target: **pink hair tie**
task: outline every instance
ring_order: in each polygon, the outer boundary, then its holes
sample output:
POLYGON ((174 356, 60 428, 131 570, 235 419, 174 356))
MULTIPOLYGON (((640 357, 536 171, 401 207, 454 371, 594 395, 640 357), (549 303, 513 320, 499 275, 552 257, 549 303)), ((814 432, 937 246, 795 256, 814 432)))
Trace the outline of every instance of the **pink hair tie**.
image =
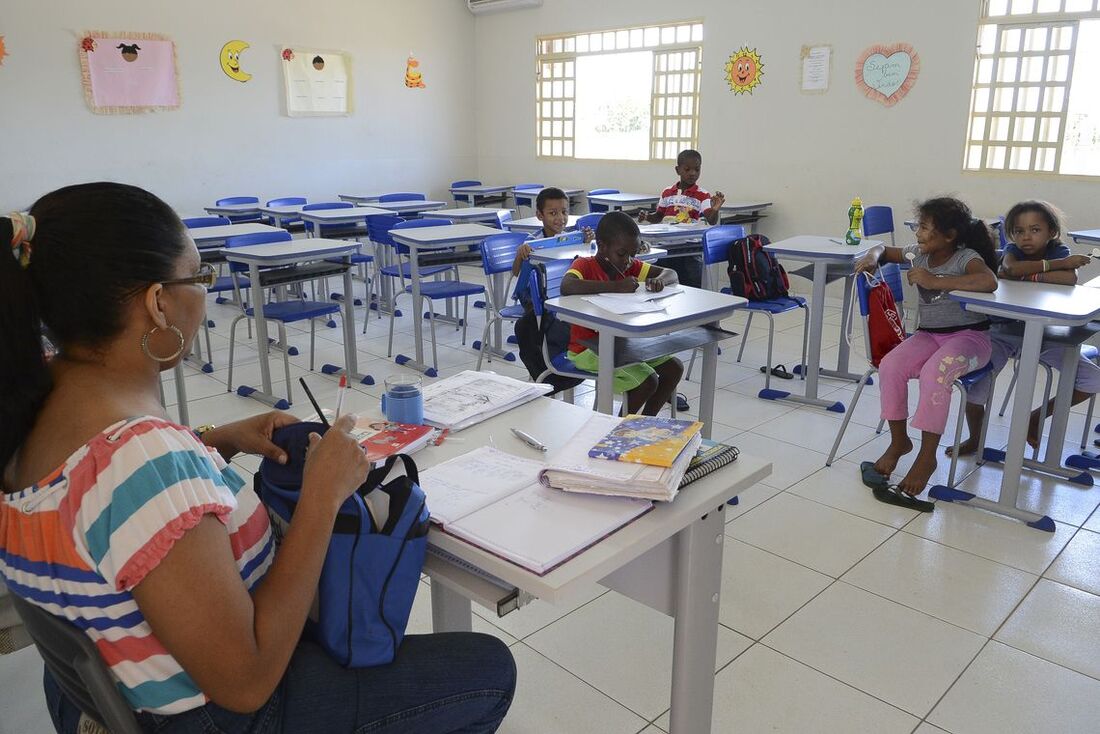
POLYGON ((19 261, 23 268, 28 267, 31 257, 32 248, 31 244, 36 228, 35 218, 30 215, 19 212, 13 212, 8 215, 11 222, 13 231, 11 243, 13 254, 19 261))

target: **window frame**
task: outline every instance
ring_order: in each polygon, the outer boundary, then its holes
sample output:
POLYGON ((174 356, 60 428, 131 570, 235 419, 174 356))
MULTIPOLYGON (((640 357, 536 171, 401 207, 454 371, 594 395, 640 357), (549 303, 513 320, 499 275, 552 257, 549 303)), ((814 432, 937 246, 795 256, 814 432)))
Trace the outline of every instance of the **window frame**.
POLYGON ((1100 0, 981 0, 977 31, 974 66, 962 150, 962 170, 964 174, 1006 174, 1096 180, 1100 174, 1060 173, 1069 116, 1074 71, 1082 21, 1100 21, 1100 0), (1027 31, 1039 28, 1046 29, 1045 49, 1027 51, 1027 31), (1039 81, 1021 79, 1026 58, 1037 58, 1042 60, 1039 81), (1064 82, 1050 78, 1051 60, 1057 56, 1065 56, 1067 60, 1064 82), (1035 88, 1038 99, 1033 109, 1018 109, 1020 93, 1035 88), (1015 59, 1015 67, 1011 79, 1000 80, 1001 59, 1015 59), (1067 48, 1054 47, 1055 30, 1059 28, 1068 29, 1070 40, 1067 48), (1053 141, 1044 140, 1043 120, 1057 120, 1058 130, 1053 141), (1014 50, 1005 50, 1003 43, 1006 34, 1017 31, 1020 35, 1019 47, 1014 50), (1054 151, 1051 169, 1037 168, 1041 150, 1054 151), (1028 150, 1028 166, 1013 166, 1014 149, 1028 150), (1030 139, 1016 140, 1017 124, 1030 124, 1034 123, 1030 139), (1057 89, 1065 90, 1059 107, 1048 108, 1047 96, 1057 89), (1007 119, 1007 126, 1002 136, 994 139, 993 127, 995 119, 1007 119), (1008 110, 998 110, 998 92, 1011 95, 1008 110), (983 49, 983 37, 988 31, 993 34, 992 48, 983 49), (992 165, 993 149, 1002 149, 1003 156, 998 165, 992 165), (1076 8, 1090 2, 1092 7, 1066 11, 1068 3, 1076 8), (976 118, 982 118, 980 135, 975 135, 976 118), (983 62, 988 62, 988 79, 983 81, 983 62), (970 160, 976 148, 979 158, 975 166, 970 160), (978 108, 979 99, 984 99, 984 107, 978 108))
POLYGON ((633 26, 578 31, 537 36, 535 42, 535 157, 550 160, 587 160, 626 163, 665 162, 676 158, 655 157, 655 152, 667 142, 698 149, 703 47, 703 19, 689 19, 633 26), (650 118, 648 136, 648 157, 637 159, 576 157, 576 61, 580 56, 635 52, 649 50, 653 55, 653 85, 650 91, 650 118), (690 94, 658 92, 658 73, 667 78, 669 71, 658 71, 660 55, 693 52, 696 56, 693 70, 676 72, 693 75, 694 89, 690 94), (668 130, 668 120, 677 120, 677 128, 685 118, 690 124, 692 135, 654 138, 660 120, 662 132, 668 130), (691 98, 691 114, 669 114, 668 99, 682 99, 691 98), (676 37, 679 28, 688 28, 688 37, 685 41, 676 37), (658 115, 658 98, 664 102, 664 114, 658 115), (593 49, 595 38, 599 36, 599 48, 593 49), (609 40, 615 45, 609 50, 604 43, 609 40), (544 152, 545 143, 549 143, 549 152, 544 152), (670 34, 672 38, 667 42, 663 39, 670 34))

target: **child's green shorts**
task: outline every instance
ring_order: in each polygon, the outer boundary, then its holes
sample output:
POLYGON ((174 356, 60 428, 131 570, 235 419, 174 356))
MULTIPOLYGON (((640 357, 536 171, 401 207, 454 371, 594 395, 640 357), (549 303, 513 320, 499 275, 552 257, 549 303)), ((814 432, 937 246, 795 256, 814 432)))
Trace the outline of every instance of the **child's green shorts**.
MULTIPOLYGON (((666 356, 615 369, 613 390, 617 394, 628 392, 636 388, 657 372, 654 368, 668 361, 671 357, 666 356)), ((595 373, 599 372, 599 356, 589 348, 579 353, 567 352, 567 356, 579 370, 595 373)))

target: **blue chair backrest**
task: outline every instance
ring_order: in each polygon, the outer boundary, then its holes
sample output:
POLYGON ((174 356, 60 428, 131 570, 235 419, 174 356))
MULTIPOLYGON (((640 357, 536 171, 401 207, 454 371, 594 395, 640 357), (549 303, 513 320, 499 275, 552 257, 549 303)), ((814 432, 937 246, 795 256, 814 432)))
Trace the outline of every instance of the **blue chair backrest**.
POLYGON ((230 218, 222 216, 199 216, 181 219, 185 226, 189 229, 227 225, 231 224, 230 218))
POLYGON ((283 197, 272 199, 267 201, 265 206, 272 207, 281 206, 306 205, 307 199, 303 197, 283 197))
POLYGON ((593 203, 590 197, 594 195, 622 193, 618 189, 604 188, 599 189, 593 189, 588 192, 589 202, 589 212, 605 212, 609 210, 609 206, 605 204, 593 203))
POLYGON ((895 232, 892 208, 884 205, 874 205, 867 207, 864 211, 864 215, 862 223, 863 234, 868 237, 880 234, 891 233, 895 232))
POLYGON ((729 250, 733 241, 745 236, 744 226, 740 225, 720 225, 708 228, 703 234, 703 259, 704 265, 710 265, 718 263, 727 263, 729 258, 729 250))
POLYGON ((482 185, 482 182, 478 180, 459 180, 451 183, 451 188, 457 188, 471 186, 478 186, 482 185))
POLYGON ((379 245, 392 247, 394 244, 389 231, 398 224, 407 221, 403 218, 395 215, 374 215, 367 217, 367 224, 368 236, 371 241, 379 245))
MULTIPOLYGON (((513 213, 509 210, 501 210, 497 212, 497 218, 495 224, 498 229, 506 230, 505 224, 513 220, 513 213)), ((492 223, 490 226, 494 226, 492 223)))
POLYGON ((531 183, 527 183, 523 184, 518 184, 514 186, 514 190, 528 190, 533 189, 537 191, 545 188, 543 184, 531 183))
POLYGON ((237 196, 233 197, 227 197, 216 200, 215 206, 219 206, 239 204, 258 204, 259 200, 258 197, 250 196, 237 196))
POLYGON ((379 197, 379 202, 412 201, 422 201, 426 200, 426 196, 422 193, 402 192, 384 194, 379 197))
POLYGON ((584 228, 588 227, 595 231, 600 221, 604 215, 604 212, 600 212, 590 213, 579 217, 576 223, 575 230, 583 232, 584 228))
POLYGON ((560 295, 561 282, 572 264, 570 260, 557 260, 544 263, 540 263, 531 270, 530 279, 528 286, 532 305, 535 315, 541 318, 544 312, 543 303, 545 299, 555 298, 560 295), (541 291, 539 274, 540 269, 545 274, 546 292, 541 291))
POLYGON ((352 208, 354 205, 350 202, 344 202, 322 202, 303 205, 303 211, 324 210, 335 209, 352 208))
POLYGON ((526 241, 526 234, 517 232, 509 232, 489 236, 482 241, 480 248, 484 272, 489 275, 511 271, 517 249, 526 241))
MULTIPOLYGON (((904 296, 900 267, 895 263, 887 263, 880 266, 879 277, 890 289, 896 304, 900 305, 903 301, 904 296)), ((865 318, 869 315, 869 293, 872 285, 864 275, 860 274, 855 277, 858 304, 861 316, 865 318)))
POLYGON ((1009 245, 1008 235, 1006 230, 1005 219, 1003 215, 996 218, 1000 222, 999 226, 994 227, 999 234, 1000 244, 1000 249, 1002 250, 1009 245))
MULTIPOLYGON (((404 220, 394 225, 391 229, 393 230, 439 226, 448 226, 453 223, 447 219, 425 218, 415 219, 404 220)), ((394 241, 394 245, 398 254, 408 254, 408 248, 399 244, 394 241)))
MULTIPOLYGON (((226 238, 224 248, 234 248, 255 245, 291 241, 292 237, 288 231, 281 230, 276 232, 267 232, 239 235, 226 238)), ((249 267, 246 263, 229 263, 231 272, 248 272, 249 267)))

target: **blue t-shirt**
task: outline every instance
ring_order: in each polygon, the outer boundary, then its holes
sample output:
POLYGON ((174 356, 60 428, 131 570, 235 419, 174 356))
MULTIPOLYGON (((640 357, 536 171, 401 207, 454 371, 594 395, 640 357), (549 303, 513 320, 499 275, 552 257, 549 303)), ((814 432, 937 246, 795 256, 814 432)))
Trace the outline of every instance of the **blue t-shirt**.
MULTIPOLYGON (((1072 252, 1066 245, 1053 238, 1047 245, 1041 259, 1046 260, 1062 259, 1071 256, 1072 252)), ((1005 247, 1003 251, 1004 256, 1011 254, 1015 260, 1026 260, 1031 259, 1013 243, 1009 243, 1005 247)))

